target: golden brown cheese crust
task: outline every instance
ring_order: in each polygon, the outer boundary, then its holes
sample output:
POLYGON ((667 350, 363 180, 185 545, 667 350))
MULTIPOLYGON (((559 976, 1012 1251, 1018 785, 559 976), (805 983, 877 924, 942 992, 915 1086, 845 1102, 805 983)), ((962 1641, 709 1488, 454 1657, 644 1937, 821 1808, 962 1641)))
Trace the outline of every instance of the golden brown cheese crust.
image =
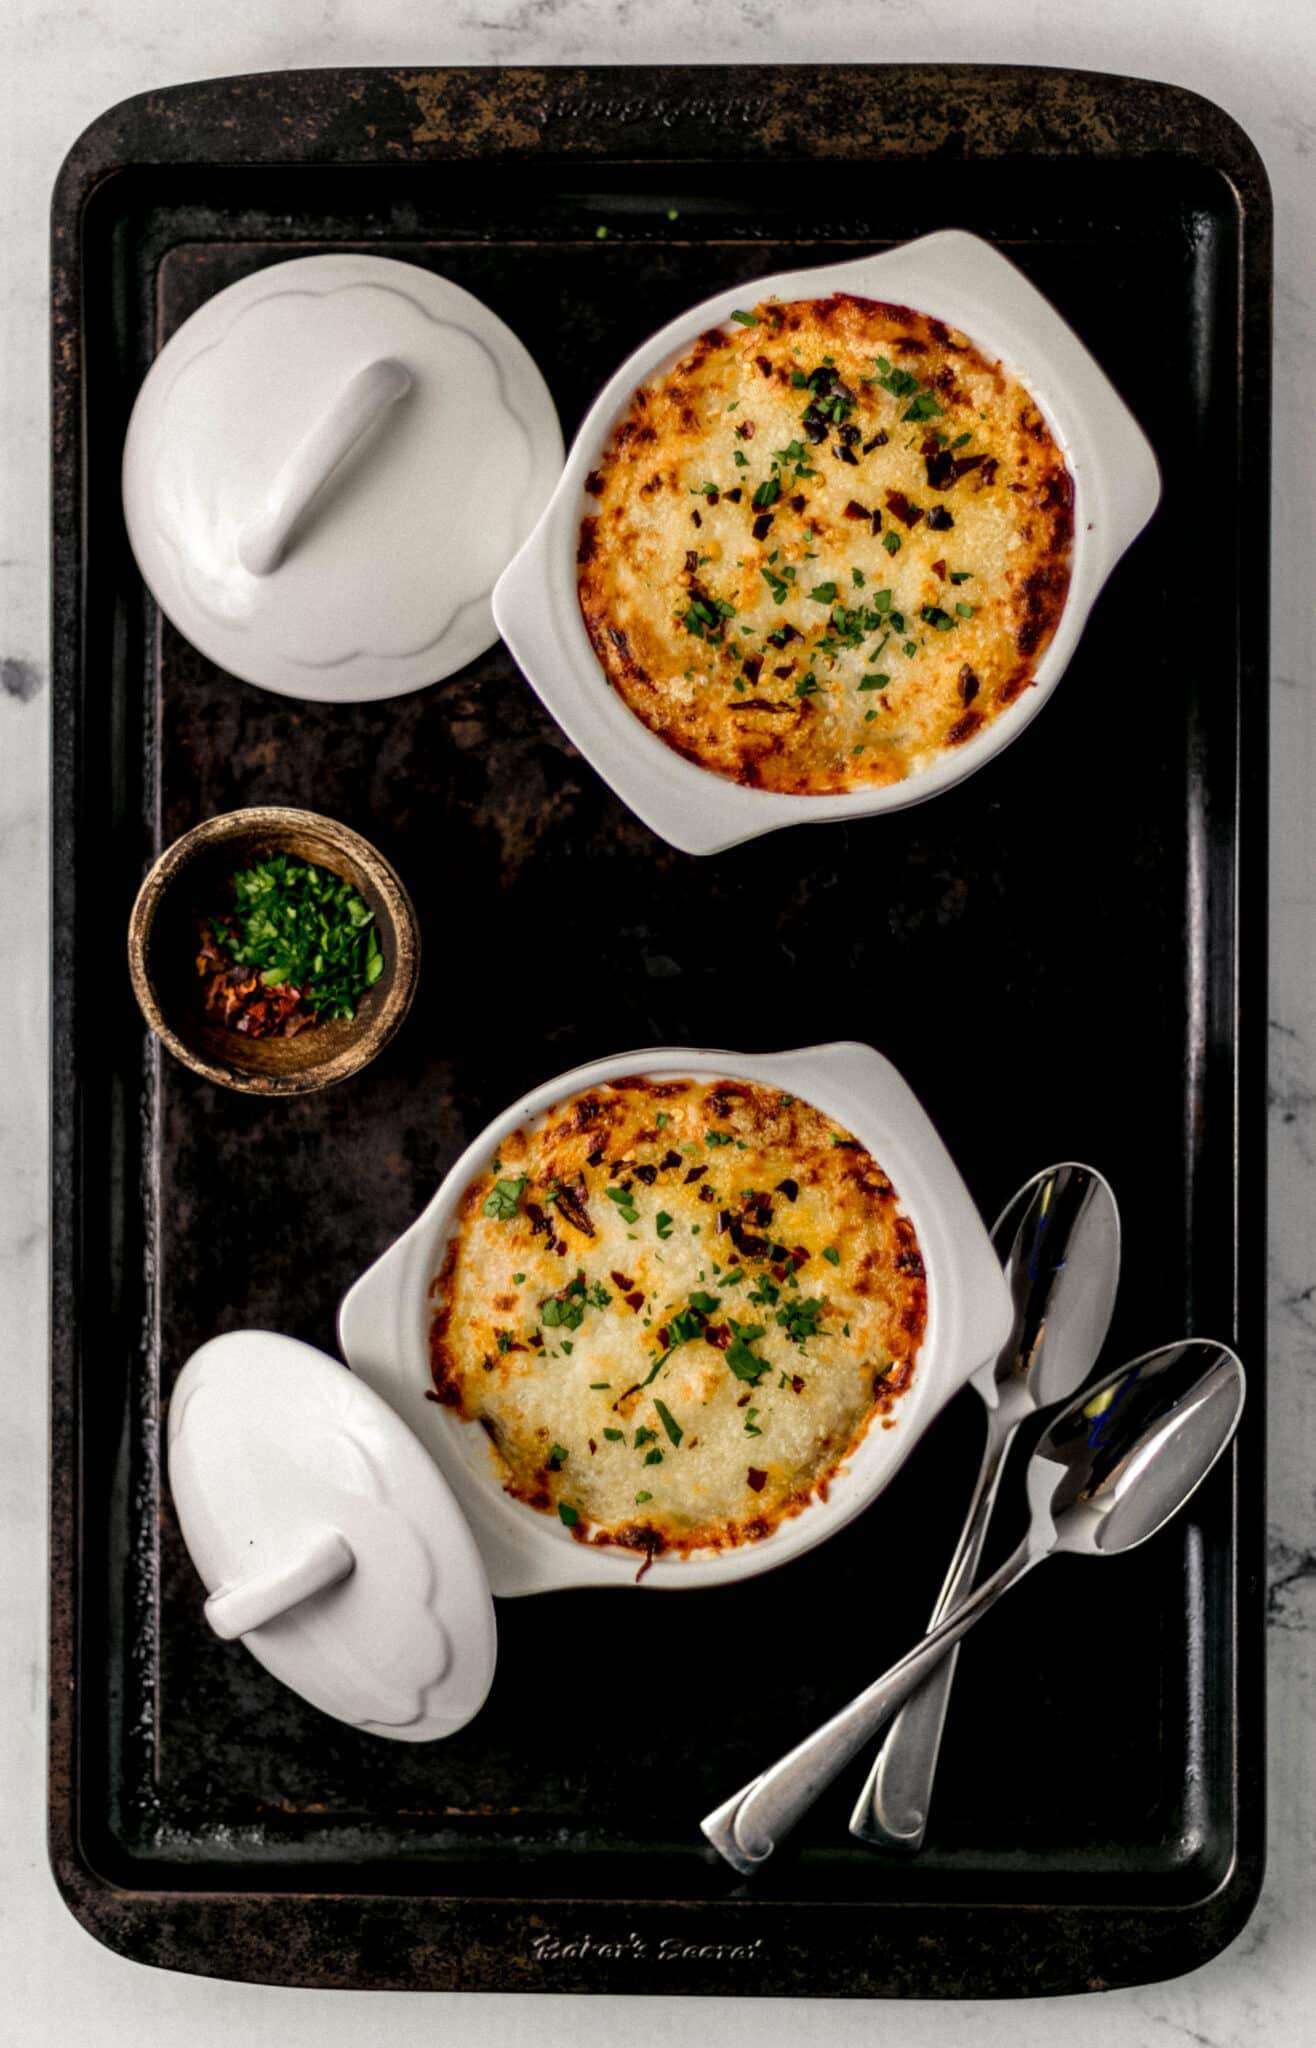
POLYGON ((1070 579, 1073 481, 1047 424, 1025 389, 958 332, 909 309, 839 294, 825 300, 759 304, 745 321, 706 333, 672 369, 637 390, 587 487, 595 503, 581 524, 577 589, 595 652, 615 689, 651 730, 688 759, 746 785, 814 795, 895 783, 981 732, 1029 684, 1062 610, 1070 579))
POLYGON ((926 1285, 917 1237, 885 1172, 856 1140, 810 1105, 753 1083, 633 1078, 576 1095, 511 1135, 463 1195, 456 1232, 433 1286, 432 1396, 487 1431, 505 1488, 530 1506, 559 1515, 579 1540, 678 1554, 761 1538, 816 1497, 877 1416, 890 1424, 892 1408, 911 1383, 926 1321, 926 1285))

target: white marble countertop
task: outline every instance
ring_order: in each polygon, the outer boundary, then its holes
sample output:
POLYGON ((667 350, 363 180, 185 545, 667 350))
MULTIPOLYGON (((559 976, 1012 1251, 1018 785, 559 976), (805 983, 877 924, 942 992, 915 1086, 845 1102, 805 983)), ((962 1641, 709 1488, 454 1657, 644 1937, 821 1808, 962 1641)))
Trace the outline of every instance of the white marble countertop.
POLYGON ((392 2043, 609 2043, 623 2033, 665 2043, 786 2043, 802 2026, 834 2043, 867 2041, 891 2029, 909 2046, 1121 2042, 1141 2048, 1178 2037, 1211 2048, 1292 2048, 1316 2038, 1311 1688, 1316 1637, 1316 1177, 1316 837, 1309 822, 1316 739, 1312 588, 1316 538, 1316 93, 1316 11, 1307 0, 1100 0, 1099 6, 1036 0, 659 0, 244 0, 201 11, 164 0, 7 0, 1 14, 0 440, 8 452, 0 473, 0 951, 11 986, 9 1051, 0 1088, 0 1304, 4 1325, 5 1426, 0 1442, 0 1721, 0 1976, 10 2038, 41 2048, 267 2042, 335 2048, 388 2036, 392 2043), (1277 224, 1271 1061, 1270 1865, 1261 1906, 1232 1949, 1197 1973, 1164 1985, 1063 2002, 869 2007, 857 2002, 695 2001, 341 1994, 268 1990, 153 1973, 104 1952, 66 1914, 47 1871, 42 1833, 44 1766, 44 1513, 46 1306, 47 414, 46 383, 47 207, 53 177, 69 142, 105 106, 139 90, 193 77, 309 65, 665 61, 680 52, 729 62, 931 59, 1063 63, 1175 80, 1214 98, 1240 119, 1260 148, 1274 182, 1277 224))

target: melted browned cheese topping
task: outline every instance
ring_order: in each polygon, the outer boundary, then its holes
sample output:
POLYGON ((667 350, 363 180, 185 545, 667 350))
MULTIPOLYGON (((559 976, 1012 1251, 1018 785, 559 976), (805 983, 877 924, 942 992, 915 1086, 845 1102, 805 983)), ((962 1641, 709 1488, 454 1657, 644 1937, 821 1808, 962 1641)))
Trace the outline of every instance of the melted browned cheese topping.
POLYGON ((926 1284, 916 1235, 887 1176, 865 1148, 809 1104, 750 1083, 630 1078, 575 1096, 503 1141, 499 1158, 466 1189, 444 1267, 435 1280, 431 1349, 434 1397, 486 1430, 502 1483, 522 1502, 560 1517, 580 1540, 676 1554, 760 1538, 818 1494, 876 1417, 886 1420, 911 1382, 926 1320, 926 1284))
POLYGON ((983 729, 1029 684, 1062 610, 1070 575, 1073 485, 1062 455, 1029 393, 960 333, 908 309, 840 295, 820 301, 768 302, 703 336, 674 368, 637 390, 587 487, 596 503, 580 529, 578 588, 585 624, 610 683, 648 727, 688 759, 746 785, 812 795, 893 783, 921 770, 983 729))

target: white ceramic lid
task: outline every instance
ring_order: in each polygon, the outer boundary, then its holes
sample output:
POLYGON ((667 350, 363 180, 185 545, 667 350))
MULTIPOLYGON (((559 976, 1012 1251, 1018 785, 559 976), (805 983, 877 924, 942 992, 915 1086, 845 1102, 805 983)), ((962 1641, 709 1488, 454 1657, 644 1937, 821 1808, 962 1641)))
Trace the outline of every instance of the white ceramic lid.
POLYGON ((324 1712, 372 1734, 415 1743, 451 1735, 479 1712, 493 1679, 497 1634, 488 1577, 462 1512, 434 1461, 392 1409, 355 1375, 325 1354, 295 1339, 262 1331, 240 1331, 212 1339, 190 1357, 171 1396, 168 1430, 170 1482, 184 1540, 209 1594, 204 1612, 220 1637, 240 1640, 272 1674, 324 1712))
POLYGON ((200 652, 234 675, 288 696, 346 702, 390 697, 436 682, 484 652, 497 638, 490 600, 493 583, 535 525, 562 468, 563 443, 551 395, 529 353, 495 313, 451 281, 410 263, 353 253, 298 258, 254 272, 210 298, 171 338, 147 374, 130 420, 123 461, 124 514, 137 564, 163 611, 200 652))

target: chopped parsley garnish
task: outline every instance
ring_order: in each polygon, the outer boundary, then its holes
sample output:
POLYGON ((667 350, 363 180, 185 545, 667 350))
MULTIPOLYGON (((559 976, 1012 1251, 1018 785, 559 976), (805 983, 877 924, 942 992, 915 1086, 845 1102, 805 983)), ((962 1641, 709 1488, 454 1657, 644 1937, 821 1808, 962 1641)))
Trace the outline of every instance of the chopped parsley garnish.
POLYGON ((744 1433, 754 1437, 762 1434, 762 1429, 756 1424, 756 1418, 760 1412, 757 1407, 752 1406, 747 1409, 744 1424, 744 1433))
POLYGON ((920 390, 918 380, 908 371, 894 368, 884 356, 875 359, 877 375, 865 382, 879 385, 897 398, 911 397, 920 390))
POLYGON ((828 1247, 823 1250, 822 1256, 833 1265, 839 1267, 841 1260, 840 1251, 835 1247, 828 1247))
POLYGON ((724 1146, 733 1143, 733 1134, 714 1129, 710 1129, 705 1132, 705 1144, 711 1147, 724 1146))
POLYGON ((548 1460, 548 1468, 554 1471, 559 1470, 569 1457, 568 1449, 555 1442, 550 1448, 548 1460))
POLYGON ((653 1497, 651 1492, 645 1491, 639 1491, 635 1496, 635 1503, 637 1506, 645 1504, 651 1501, 653 1497))
POLYGON ((882 543, 886 551, 893 556, 900 551, 902 544, 901 537, 892 530, 888 530, 883 536, 882 543))
POLYGON ((789 585, 781 576, 776 574, 767 567, 763 567, 760 572, 762 576, 769 586, 772 595, 777 604, 784 606, 789 594, 789 585))
POLYGON ((561 1501, 558 1505, 558 1512, 561 1522, 568 1528, 575 1527, 580 1517, 576 1507, 561 1501))
POLYGON ((888 674, 878 672, 867 674, 861 678, 857 688, 861 691, 868 691, 877 690, 887 687, 891 680, 888 674))
POLYGON ((929 390, 920 390, 914 398, 910 406, 901 416, 903 421, 925 420, 944 415, 944 409, 929 390))
POLYGON ((808 592, 809 596, 813 601, 825 604, 831 604, 835 601, 837 594, 837 586, 834 581, 828 581, 815 586, 808 592))
MULTIPOLYGON (((300 1007, 317 1019, 351 1018, 362 995, 381 977, 384 963, 372 911, 350 883, 328 869, 277 853, 232 875, 232 908, 207 918, 208 931, 234 964, 254 969, 264 990, 292 990, 300 1007)), ((251 1027, 258 1011, 249 1005, 242 1013, 252 1037, 265 1034, 251 1027)))
POLYGON ((513 1273, 512 1279, 514 1284, 519 1285, 525 1281, 526 1277, 524 1272, 513 1273))
POLYGON ((640 1217, 634 1206, 630 1192, 624 1189, 610 1187, 605 1190, 607 1198, 615 1204, 623 1220, 629 1224, 637 1223, 640 1217))
POLYGON ((625 1443, 625 1436, 622 1430, 611 1427, 604 1427, 603 1434, 605 1440, 625 1443))
POLYGON ((674 1220, 668 1212, 660 1211, 655 1220, 656 1231, 659 1238, 665 1240, 671 1236, 674 1228, 674 1220))
POLYGON ((752 327, 758 324, 758 317, 756 313, 740 310, 733 310, 729 318, 745 327, 752 327))
POLYGON ((752 503, 755 510, 764 510, 772 506, 780 498, 781 492, 780 476, 775 474, 758 486, 753 494, 752 503))
POLYGON ((655 1399, 654 1406, 665 1431, 673 1447, 678 1447, 685 1432, 661 1400, 655 1399))
MULTIPOLYGON (((706 1315, 712 1314, 720 1305, 719 1296, 701 1290, 690 1294, 690 1306, 706 1315)), ((730 1284, 729 1279, 722 1284, 730 1284)))
MULTIPOLYGON (((541 1318, 545 1327, 577 1330, 583 1321, 587 1305, 601 1309, 609 1305, 612 1298, 598 1282, 587 1287, 583 1272, 578 1271, 572 1281, 556 1295, 541 1303, 541 1318)), ((569 1354, 572 1347, 564 1343, 563 1348, 569 1354)))
POLYGON ((528 1185, 528 1177, 521 1177, 514 1179, 499 1179, 483 1204, 483 1214, 497 1220, 510 1220, 517 1215, 520 1201, 528 1185))
POLYGON ((965 619, 970 619, 974 616, 975 608, 967 603, 961 602, 957 602, 955 606, 955 610, 958 616, 965 619))
POLYGON ((730 1319, 730 1326, 733 1333, 733 1340, 724 1355, 727 1365, 736 1377, 755 1385, 768 1368, 768 1362, 756 1356, 749 1347, 764 1334, 764 1326, 760 1324, 742 1324, 730 1319))
POLYGON ((657 1432, 647 1426, 642 1426, 636 1429, 634 1440, 634 1447, 638 1449, 647 1443, 653 1443, 657 1441, 657 1432))
POLYGON ((791 1341, 799 1345, 820 1334, 819 1327, 821 1318, 825 1311, 825 1303, 821 1298, 813 1299, 800 1298, 791 1300, 776 1312, 776 1321, 786 1332, 791 1341))
POLYGON ((939 631, 948 631, 953 629, 956 623, 954 618, 936 605, 926 605, 921 608, 920 615, 923 621, 939 631))
POLYGON ((691 1306, 671 1316, 666 1323, 669 1350, 696 1339, 701 1335, 704 1326, 701 1315, 697 1308, 691 1306))
POLYGON ((661 1449, 653 1449, 648 1452, 643 1461, 645 1466, 652 1466, 662 1462, 664 1454, 661 1449))

